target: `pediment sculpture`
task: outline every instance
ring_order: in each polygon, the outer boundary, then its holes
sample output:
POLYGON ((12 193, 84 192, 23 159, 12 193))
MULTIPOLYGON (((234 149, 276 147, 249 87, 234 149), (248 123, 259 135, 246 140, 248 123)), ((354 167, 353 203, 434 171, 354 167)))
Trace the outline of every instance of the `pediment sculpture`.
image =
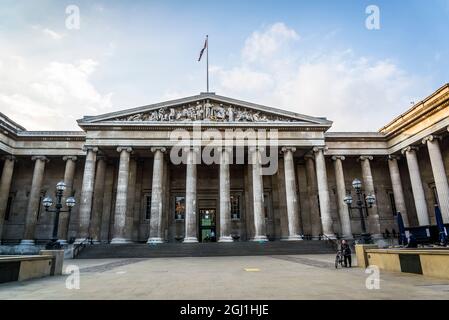
POLYGON ((263 122, 274 121, 291 122, 295 120, 288 118, 273 114, 265 113, 258 110, 251 109, 244 107, 228 105, 224 105, 220 103, 212 103, 208 101, 202 103, 198 101, 196 104, 191 104, 174 107, 163 107, 153 110, 139 113, 123 117, 114 118, 115 121, 142 121, 165 122, 200 121, 225 122, 263 122))

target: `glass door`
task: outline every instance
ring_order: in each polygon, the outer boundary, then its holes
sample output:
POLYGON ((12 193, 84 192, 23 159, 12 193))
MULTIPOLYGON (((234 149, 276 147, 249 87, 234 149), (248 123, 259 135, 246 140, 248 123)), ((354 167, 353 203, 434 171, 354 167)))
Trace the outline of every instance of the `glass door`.
POLYGON ((200 224, 199 228, 200 234, 200 242, 216 242, 216 210, 215 208, 209 209, 201 209, 199 210, 200 214, 200 224))

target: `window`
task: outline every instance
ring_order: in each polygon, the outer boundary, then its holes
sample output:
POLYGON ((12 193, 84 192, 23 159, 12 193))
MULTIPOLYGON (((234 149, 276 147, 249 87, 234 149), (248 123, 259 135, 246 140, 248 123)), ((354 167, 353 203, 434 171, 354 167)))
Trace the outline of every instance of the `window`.
POLYGON ((231 195, 230 199, 231 207, 231 217, 236 220, 240 219, 240 196, 238 195, 231 195))
POLYGON ((146 195, 145 198, 145 218, 146 220, 150 220, 151 218, 151 195, 146 195))
POLYGON ((388 192, 389 200, 390 200, 390 204, 393 216, 395 216, 397 212, 397 211, 395 203, 394 194, 393 192, 388 192))
POLYGON ((5 214, 5 221, 9 221, 11 212, 13 197, 11 196, 9 196, 7 202, 7 204, 5 214))
POLYGON ((185 213, 185 197, 183 196, 176 196, 175 199, 175 218, 176 220, 180 220, 184 219, 185 213))

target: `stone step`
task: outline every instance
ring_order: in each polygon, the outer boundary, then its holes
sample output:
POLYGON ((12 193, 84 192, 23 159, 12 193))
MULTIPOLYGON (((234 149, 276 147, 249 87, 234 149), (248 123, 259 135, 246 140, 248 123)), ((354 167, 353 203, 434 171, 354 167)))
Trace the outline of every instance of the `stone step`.
POLYGON ((140 244, 119 244, 113 245, 109 244, 91 245, 84 248, 76 258, 83 259, 123 258, 191 257, 220 256, 243 256, 266 255, 283 255, 306 254, 315 254, 334 253, 335 251, 330 244, 324 241, 308 241, 292 242, 275 241, 266 243, 248 242, 220 243, 200 243, 194 244, 168 243, 156 245, 140 244))

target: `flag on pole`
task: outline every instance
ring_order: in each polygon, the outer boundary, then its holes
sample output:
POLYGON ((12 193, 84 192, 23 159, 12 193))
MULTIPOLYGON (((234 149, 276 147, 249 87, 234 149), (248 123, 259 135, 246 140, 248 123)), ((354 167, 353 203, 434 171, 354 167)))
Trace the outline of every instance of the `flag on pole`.
POLYGON ((208 45, 208 39, 207 36, 203 47, 201 51, 200 52, 199 59, 198 57, 198 62, 201 61, 202 56, 208 45))

